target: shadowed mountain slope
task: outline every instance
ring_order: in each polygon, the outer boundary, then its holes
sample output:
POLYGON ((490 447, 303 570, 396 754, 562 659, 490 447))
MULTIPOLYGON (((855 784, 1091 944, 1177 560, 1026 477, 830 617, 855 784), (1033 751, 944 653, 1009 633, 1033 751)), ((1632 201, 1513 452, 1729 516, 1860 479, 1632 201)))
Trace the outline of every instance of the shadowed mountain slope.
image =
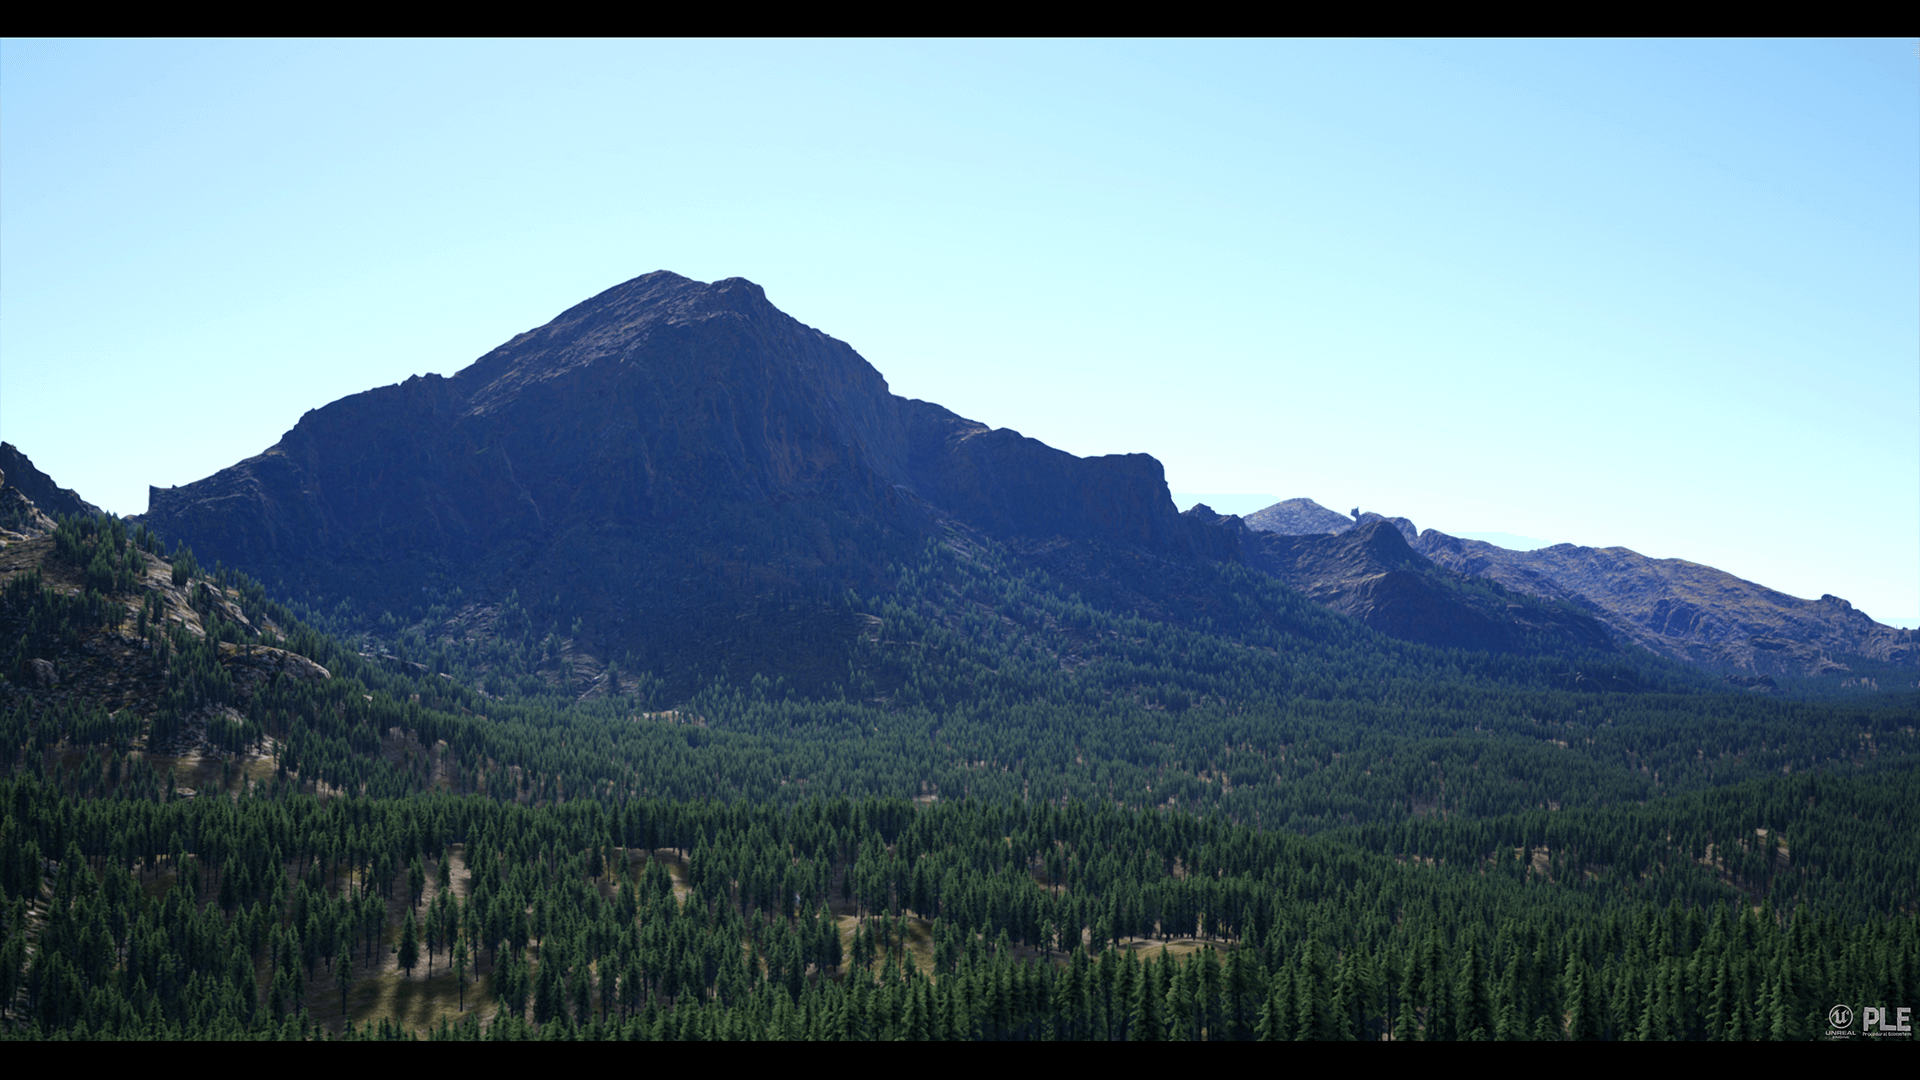
POLYGON ((309 596, 349 597, 373 610, 403 611, 462 587, 497 597, 516 592, 544 624, 582 620, 597 650, 669 668, 736 654, 794 653, 794 673, 823 667, 857 627, 821 607, 822 598, 876 584, 881 570, 950 518, 997 538, 1113 544, 1188 559, 1194 546, 1168 495, 1160 463, 1144 453, 1083 459, 891 393, 883 377, 847 345, 776 310, 756 284, 737 278, 706 284, 661 271, 618 285, 502 345, 449 379, 430 375, 355 395, 310 412, 271 449, 194 484, 151 491, 146 523, 166 536, 191 543, 204 563, 220 560, 309 596))
POLYGON ((26 539, 52 531, 56 523, 43 512, 25 492, 7 482, 5 471, 0 471, 0 543, 26 539))
POLYGON ((14 489, 31 501, 39 510, 50 518, 62 515, 97 515, 101 510, 83 499, 73 490, 59 487, 52 478, 34 466, 30 459, 11 443, 0 441, 0 475, 4 476, 4 486, 14 489))
POLYGON ((1245 562, 1289 584, 1323 606, 1347 614, 1392 637, 1438 646, 1507 652, 1580 650, 1614 651, 1605 630, 1593 620, 1567 608, 1485 586, 1437 566, 1410 547, 1396 520, 1363 514, 1364 523, 1337 534, 1295 535, 1248 531, 1244 541, 1245 562))

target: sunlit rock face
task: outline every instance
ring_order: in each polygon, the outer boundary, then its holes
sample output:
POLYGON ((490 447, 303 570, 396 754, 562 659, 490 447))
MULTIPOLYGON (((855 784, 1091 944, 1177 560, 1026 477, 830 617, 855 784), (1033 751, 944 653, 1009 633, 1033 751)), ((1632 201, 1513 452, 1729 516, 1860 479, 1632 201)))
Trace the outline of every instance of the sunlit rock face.
POLYGON ((1841 599, 1828 595, 1816 601, 1793 597, 1709 566, 1678 559, 1655 559, 1621 547, 1597 548, 1566 544, 1520 552, 1477 541, 1453 537, 1430 529, 1420 536, 1414 547, 1437 564, 1536 596, 1568 601, 1590 612, 1619 637, 1666 656, 1718 670, 1789 676, 1841 675, 1859 661, 1907 666, 1920 663, 1920 645, 1909 631, 1879 624, 1841 599))

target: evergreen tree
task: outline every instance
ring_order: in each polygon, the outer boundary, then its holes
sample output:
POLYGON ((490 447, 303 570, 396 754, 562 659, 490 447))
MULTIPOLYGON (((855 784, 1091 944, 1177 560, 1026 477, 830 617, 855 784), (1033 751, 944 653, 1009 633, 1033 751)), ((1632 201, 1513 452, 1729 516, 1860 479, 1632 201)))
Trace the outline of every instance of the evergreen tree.
POLYGON ((405 970, 409 979, 413 969, 419 961, 419 931, 412 912, 410 908, 406 913, 403 923, 398 955, 399 966, 405 970))
POLYGON ((1473 1041, 1483 1041, 1492 1038, 1494 1026, 1490 997, 1486 983, 1484 966, 1477 942, 1469 938, 1461 955, 1453 986, 1453 1017, 1460 1038, 1473 1041))
POLYGON ((463 934, 452 943, 452 963, 456 980, 459 990, 459 1010, 465 1013, 464 994, 468 980, 468 940, 463 934))
POLYGON ((421 858, 417 852, 410 857, 407 870, 408 880, 408 894, 411 907, 417 909, 421 903, 424 894, 427 878, 421 858))
POLYGON ((348 993, 354 980, 350 950, 343 937, 338 955, 335 960, 334 973, 336 983, 340 990, 343 1016, 347 1011, 348 993))
POLYGON ((1166 961, 1149 961, 1142 964, 1130 1012, 1128 1038, 1132 1041, 1163 1041, 1167 1038, 1164 1020, 1164 1004, 1166 995, 1165 976, 1166 961))

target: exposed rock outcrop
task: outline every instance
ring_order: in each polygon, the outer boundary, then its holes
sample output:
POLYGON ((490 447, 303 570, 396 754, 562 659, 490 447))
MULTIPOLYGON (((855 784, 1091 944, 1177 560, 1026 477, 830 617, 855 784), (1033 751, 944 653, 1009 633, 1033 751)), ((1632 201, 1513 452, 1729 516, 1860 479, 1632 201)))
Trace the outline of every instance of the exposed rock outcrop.
POLYGON ((1250 529, 1284 535, 1316 535, 1344 532, 1353 526, 1354 520, 1322 506, 1307 498, 1295 498, 1282 501, 1246 516, 1245 521, 1250 529))
POLYGON ((6 483, 4 474, 0 472, 0 543, 27 539, 48 534, 56 525, 23 491, 6 483))
POLYGON ((1345 517, 1302 497, 1283 501, 1247 517, 1246 526, 1262 535, 1314 538, 1310 544, 1271 544, 1247 562, 1265 567, 1333 607, 1361 617, 1385 631, 1424 640, 1486 640, 1487 628, 1466 619, 1448 636, 1429 629, 1391 629, 1394 625, 1422 626, 1418 611, 1437 612, 1412 582, 1382 577, 1363 586, 1365 560, 1324 539, 1355 534, 1373 522, 1388 522, 1409 542, 1410 550, 1465 578, 1492 582, 1521 595, 1567 604, 1589 613, 1617 640, 1635 644, 1667 657, 1724 672, 1754 672, 1742 686, 1771 691, 1778 686, 1771 677, 1846 673, 1850 661, 1920 666, 1920 633, 1877 624, 1837 596, 1813 601, 1789 596, 1707 566, 1676 559, 1651 559, 1625 548, 1592 548, 1566 544, 1522 552, 1429 529, 1421 534, 1409 519, 1358 511, 1345 517), (1405 614, 1391 617, 1378 605, 1395 596, 1405 614))
POLYGON ((251 698, 260 687, 278 679, 299 682, 317 683, 332 678, 328 669, 307 657, 281 648, 255 645, 238 645, 223 642, 220 647, 222 663, 234 680, 236 692, 244 699, 251 698))
POLYGON ((1375 521, 1387 521, 1395 525, 1410 543, 1418 537, 1418 531, 1409 519, 1402 517, 1385 517, 1375 512, 1355 510, 1351 515, 1341 515, 1306 498, 1295 498, 1282 501, 1247 516, 1244 521, 1253 531, 1283 535, 1313 535, 1340 534, 1375 521))
MULTIPOLYGON (((83 628, 76 641, 41 641, 0 684, 0 710, 23 706, 36 713, 47 707, 86 702, 111 712, 126 710, 146 720, 158 715, 168 687, 167 667, 155 633, 144 637, 137 630, 146 611, 153 627, 178 627, 193 639, 206 637, 205 611, 247 630, 280 631, 263 617, 250 621, 232 594, 203 578, 175 585, 167 561, 142 552, 145 569, 130 592, 109 594, 106 600, 125 609, 121 625, 83 628)), ((330 679, 327 669, 307 657, 277 646, 220 643, 219 662, 233 680, 234 702, 244 705, 274 679, 314 682, 330 679)), ((44 587, 71 596, 83 591, 82 571, 70 559, 59 556, 52 536, 38 536, 0 547, 0 586, 25 573, 38 575, 44 587)), ((148 744, 149 752, 183 752, 202 745, 206 724, 229 709, 208 704, 183 720, 181 734, 166 745, 148 744)), ((26 642, 29 606, 0 591, 0 640, 26 642)))
POLYGON ((97 515, 101 511, 70 489, 59 487, 50 476, 41 471, 13 444, 0 441, 0 473, 5 475, 5 486, 16 489, 27 498, 44 514, 50 518, 65 515, 97 515))

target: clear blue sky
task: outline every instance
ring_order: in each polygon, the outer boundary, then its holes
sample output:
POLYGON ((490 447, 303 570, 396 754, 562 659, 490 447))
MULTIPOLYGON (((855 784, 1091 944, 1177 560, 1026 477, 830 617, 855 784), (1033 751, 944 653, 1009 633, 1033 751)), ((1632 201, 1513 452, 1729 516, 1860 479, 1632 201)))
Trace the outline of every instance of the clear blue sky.
POLYGON ((8 42, 0 43, 0 434, 85 497, 122 514, 145 510, 146 486, 187 483, 270 446, 309 407, 422 372, 448 373, 596 291, 660 267, 700 279, 747 276, 791 315, 853 344, 895 388, 1080 454, 1152 452, 1176 491, 1308 496, 1342 512, 1356 505, 1453 532, 1498 531, 1705 562, 1799 596, 1837 593, 1883 621, 1920 618, 1920 67, 1915 41, 791 42, 8 42))

